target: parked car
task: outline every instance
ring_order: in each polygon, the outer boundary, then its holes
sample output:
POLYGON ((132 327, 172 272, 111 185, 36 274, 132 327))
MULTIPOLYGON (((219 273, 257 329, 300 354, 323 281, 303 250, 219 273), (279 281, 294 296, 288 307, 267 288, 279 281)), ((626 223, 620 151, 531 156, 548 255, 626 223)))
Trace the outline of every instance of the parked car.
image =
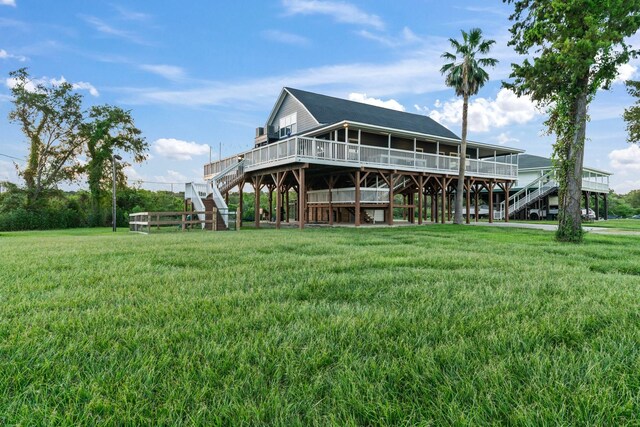
POLYGON ((640 214, 637 214, 631 217, 633 219, 640 219, 640 214))
POLYGON ((617 215, 613 214, 608 214, 607 219, 620 219, 621 217, 617 215))
POLYGON ((586 209, 582 209, 581 211, 581 215, 583 219, 592 221, 596 219, 596 217, 595 213, 592 209, 588 209, 588 212, 586 209))

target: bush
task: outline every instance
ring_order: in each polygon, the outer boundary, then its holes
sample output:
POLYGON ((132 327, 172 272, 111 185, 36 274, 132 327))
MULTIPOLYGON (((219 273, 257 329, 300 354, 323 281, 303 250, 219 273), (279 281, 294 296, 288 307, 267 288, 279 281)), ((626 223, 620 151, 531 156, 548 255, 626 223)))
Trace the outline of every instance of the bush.
POLYGON ((36 210, 28 210, 23 207, 19 207, 8 212, 0 213, 0 231, 40 230, 74 228, 86 226, 86 222, 81 213, 72 209, 66 208, 59 209, 43 208, 36 210))
MULTIPOLYGON (((97 218, 91 208, 91 200, 88 191, 69 192, 55 191, 49 192, 38 206, 27 209, 26 204, 26 194, 24 190, 14 185, 7 185, 8 191, 0 195, 0 231, 40 230, 88 227, 93 225, 102 226, 110 226, 112 222, 111 195, 107 195, 102 202, 100 211, 97 218)), ((117 194, 117 213, 116 222, 119 227, 128 227, 129 213, 144 211, 181 211, 183 207, 183 201, 181 195, 165 191, 154 192, 147 190, 131 188, 120 188, 117 194)))

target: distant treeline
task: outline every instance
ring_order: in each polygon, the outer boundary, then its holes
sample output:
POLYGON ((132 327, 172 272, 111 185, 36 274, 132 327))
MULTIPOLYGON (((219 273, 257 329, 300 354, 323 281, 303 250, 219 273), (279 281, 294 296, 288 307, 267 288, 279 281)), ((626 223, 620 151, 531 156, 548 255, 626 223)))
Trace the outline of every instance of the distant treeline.
MULTIPOLYGON (((112 216, 110 200, 111 195, 107 194, 100 208, 102 212, 98 212, 98 218, 94 218, 95 211, 92 207, 91 195, 89 191, 83 190, 72 192, 57 190, 48 191, 37 207, 27 205, 27 191, 11 183, 3 183, 4 191, 0 196, 0 231, 39 230, 73 228, 94 226, 109 226, 112 222, 112 216)), ((116 218, 117 226, 128 226, 128 213, 147 211, 179 211, 183 209, 183 194, 166 191, 153 191, 126 187, 118 189, 116 196, 117 213, 116 218)))

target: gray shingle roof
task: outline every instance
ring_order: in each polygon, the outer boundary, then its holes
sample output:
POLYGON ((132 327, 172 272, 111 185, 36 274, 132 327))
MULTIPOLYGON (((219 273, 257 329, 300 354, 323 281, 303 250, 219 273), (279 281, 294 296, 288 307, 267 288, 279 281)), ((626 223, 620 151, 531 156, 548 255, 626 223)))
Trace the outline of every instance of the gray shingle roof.
POLYGON ((321 124, 331 124, 346 120, 349 121, 431 135, 456 139, 460 139, 457 135, 427 116, 398 111, 353 101, 323 95, 287 87, 285 89, 298 99, 321 124))
POLYGON ((551 159, 545 157, 527 154, 520 154, 518 157, 518 166, 520 169, 535 168, 547 168, 552 166, 552 162, 551 159))

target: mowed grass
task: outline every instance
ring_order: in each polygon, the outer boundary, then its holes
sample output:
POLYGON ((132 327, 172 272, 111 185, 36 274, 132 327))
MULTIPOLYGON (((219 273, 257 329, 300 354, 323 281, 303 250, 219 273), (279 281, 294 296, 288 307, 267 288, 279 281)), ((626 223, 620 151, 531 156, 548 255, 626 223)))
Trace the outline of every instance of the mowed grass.
MULTIPOLYGON (((582 223, 583 227, 588 228, 592 227, 609 228, 632 231, 640 231, 640 220, 634 219, 613 219, 611 220, 585 221, 582 223)), ((558 225, 558 220, 511 220, 511 222, 520 223, 539 224, 558 225)))
POLYGON ((640 231, 640 220, 636 219, 615 219, 611 220, 601 221, 586 222, 582 224, 586 227, 594 227, 615 228, 619 229, 626 230, 640 231))
POLYGON ((386 229, 249 230, 224 233, 168 233, 145 235, 89 230, 62 232, 0 234, 0 425, 418 425, 640 425, 640 237, 587 234, 585 245, 554 243, 553 233, 530 230, 432 225, 386 229))

